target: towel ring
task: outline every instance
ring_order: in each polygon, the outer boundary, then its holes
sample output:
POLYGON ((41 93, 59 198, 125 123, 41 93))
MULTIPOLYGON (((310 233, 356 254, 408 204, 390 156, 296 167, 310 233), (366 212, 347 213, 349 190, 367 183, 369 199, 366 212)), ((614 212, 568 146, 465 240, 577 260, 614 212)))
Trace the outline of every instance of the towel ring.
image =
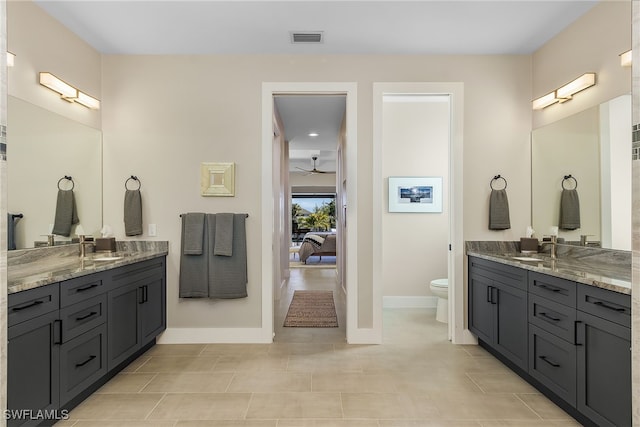
POLYGON ((70 190, 73 190, 75 186, 75 182, 73 180, 71 176, 66 176, 66 175, 58 181, 57 186, 59 190, 63 190, 62 189, 60 185, 63 180, 67 180, 70 181, 72 186, 70 190))
POLYGON ((578 184, 576 178, 569 174, 570 175, 565 175, 561 184, 563 190, 567 189, 565 186, 565 181, 572 179, 574 181, 575 185, 573 189, 577 189, 578 184))
POLYGON ((490 187, 492 190, 496 190, 497 189, 493 187, 495 181, 499 180, 500 179, 504 181, 504 188, 502 189, 506 189, 508 184, 506 179, 500 175, 497 175, 493 177, 493 178, 490 182, 490 187))
POLYGON ((131 176, 131 177, 126 180, 125 183, 125 189, 128 190, 130 189, 127 186, 129 181, 132 180, 136 181, 138 184, 138 188, 135 190, 140 190, 141 186, 141 182, 140 181, 136 176, 132 175, 131 176))

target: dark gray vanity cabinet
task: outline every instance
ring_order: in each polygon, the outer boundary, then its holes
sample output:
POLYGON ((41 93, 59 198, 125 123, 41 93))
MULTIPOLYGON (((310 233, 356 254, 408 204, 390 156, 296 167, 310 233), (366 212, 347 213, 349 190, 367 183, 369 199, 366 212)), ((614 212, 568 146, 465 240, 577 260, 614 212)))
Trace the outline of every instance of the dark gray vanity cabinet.
POLYGON ((513 369, 585 425, 604 426, 631 426, 631 299, 628 295, 565 279, 470 256, 468 272, 469 310, 469 328, 488 350, 506 363, 514 363, 513 369), (527 356, 519 359, 517 335, 528 336, 527 356), (527 284, 524 297, 520 293, 522 280, 527 284), (524 328, 520 324, 519 310, 525 318, 524 328), (506 330, 500 324, 512 322, 506 330), (526 364, 517 363, 524 359, 526 364), (510 307, 501 310, 502 305, 510 307))
POLYGON ((8 407, 9 411, 8 426, 25 426, 51 424, 55 420, 44 420, 40 414, 50 417, 64 417, 62 410, 72 408, 121 369, 129 359, 135 357, 152 345, 156 337, 166 326, 165 256, 148 260, 12 294, 8 297, 8 407), (113 364, 110 357, 114 349, 121 350, 113 364))
POLYGON ((60 400, 59 386, 60 382, 60 366, 61 326, 58 313, 59 284, 55 283, 41 288, 9 295, 8 302, 8 350, 7 373, 8 400, 7 405, 11 415, 7 421, 8 426, 37 426, 42 420, 37 418, 37 411, 52 411, 59 408, 60 400))
POLYGON ((632 394, 631 385, 631 296, 586 286, 579 286, 578 291, 577 332, 577 409, 599 426, 632 426, 631 398, 632 394))
POLYGON ((110 338, 108 344, 108 364, 110 370, 127 359, 139 349, 151 341, 166 328, 166 316, 164 308, 166 304, 165 265, 164 257, 150 260, 124 267, 113 272, 109 279, 108 306, 108 334, 110 338))
POLYGON ((487 344, 494 348, 516 365, 523 369, 527 367, 527 313, 526 271, 499 263, 473 257, 469 257, 468 275, 469 279, 469 329, 487 344))

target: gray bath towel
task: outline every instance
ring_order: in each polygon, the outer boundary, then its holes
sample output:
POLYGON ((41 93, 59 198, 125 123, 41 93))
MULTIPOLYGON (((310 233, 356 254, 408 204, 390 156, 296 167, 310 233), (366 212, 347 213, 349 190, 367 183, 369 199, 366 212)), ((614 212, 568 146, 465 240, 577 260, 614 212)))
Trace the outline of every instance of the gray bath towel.
POLYGON ((59 188, 57 196, 56 209, 53 229, 52 234, 60 235, 66 237, 70 236, 72 225, 79 222, 73 190, 60 190, 59 188))
POLYGON ((580 228, 580 211, 578 194, 576 189, 563 189, 561 194, 560 209, 559 229, 568 230, 574 230, 580 228))
POLYGON ((234 214, 230 213, 218 213, 216 217, 215 240, 214 255, 223 256, 232 256, 233 252, 233 222, 234 214))
POLYGON ((125 232, 126 236, 135 236, 143 234, 142 217, 142 206, 140 190, 126 190, 124 200, 124 214, 125 232))
POLYGON ((490 197, 489 218, 489 230, 501 230, 510 229, 510 223, 509 208, 507 194, 505 189, 492 189, 490 197))
POLYGON ((205 213, 188 213, 182 215, 183 227, 183 235, 182 233, 183 244, 182 253, 186 255, 202 255, 204 250, 204 240, 206 235, 205 230, 205 213))
MULTIPOLYGON (((179 279, 179 298, 206 298, 209 296, 208 275, 209 256, 203 250, 203 243, 206 246, 207 231, 203 213, 182 214, 182 231, 179 279), (187 251, 191 243, 196 243, 200 248, 199 253, 188 254, 187 251), (196 230, 198 222, 200 229, 196 230)), ((191 252, 198 252, 192 247, 191 252)))
POLYGON ((246 231, 245 226, 246 214, 234 214, 233 223, 233 256, 221 256, 213 255, 214 251, 216 235, 215 231, 216 227, 217 215, 213 214, 207 214, 206 218, 209 240, 208 244, 209 250, 209 298, 240 298, 247 297, 247 291, 246 287, 248 279, 247 272, 247 258, 246 231))

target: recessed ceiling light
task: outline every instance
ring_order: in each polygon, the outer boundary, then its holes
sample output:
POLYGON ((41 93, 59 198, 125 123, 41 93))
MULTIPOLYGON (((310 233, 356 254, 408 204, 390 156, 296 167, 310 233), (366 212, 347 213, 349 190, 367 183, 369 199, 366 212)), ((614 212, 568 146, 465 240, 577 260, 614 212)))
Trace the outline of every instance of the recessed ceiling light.
POLYGON ((320 135, 316 132, 312 132, 307 135, 311 137, 316 137, 320 135))

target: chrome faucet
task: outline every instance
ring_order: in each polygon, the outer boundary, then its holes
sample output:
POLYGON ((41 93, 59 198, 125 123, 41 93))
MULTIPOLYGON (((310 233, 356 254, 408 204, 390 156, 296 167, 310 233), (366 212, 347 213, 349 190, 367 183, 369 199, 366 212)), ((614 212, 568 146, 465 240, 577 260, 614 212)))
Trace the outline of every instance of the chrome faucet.
POLYGON ((557 258, 557 237, 556 235, 552 235, 551 237, 550 235, 550 241, 542 241, 541 246, 547 245, 551 245, 550 254, 552 260, 558 259, 557 258))
POLYGON ((95 242, 86 240, 86 239, 85 235, 79 235, 80 257, 85 259, 86 255, 86 247, 87 245, 96 247, 95 246, 95 242))

